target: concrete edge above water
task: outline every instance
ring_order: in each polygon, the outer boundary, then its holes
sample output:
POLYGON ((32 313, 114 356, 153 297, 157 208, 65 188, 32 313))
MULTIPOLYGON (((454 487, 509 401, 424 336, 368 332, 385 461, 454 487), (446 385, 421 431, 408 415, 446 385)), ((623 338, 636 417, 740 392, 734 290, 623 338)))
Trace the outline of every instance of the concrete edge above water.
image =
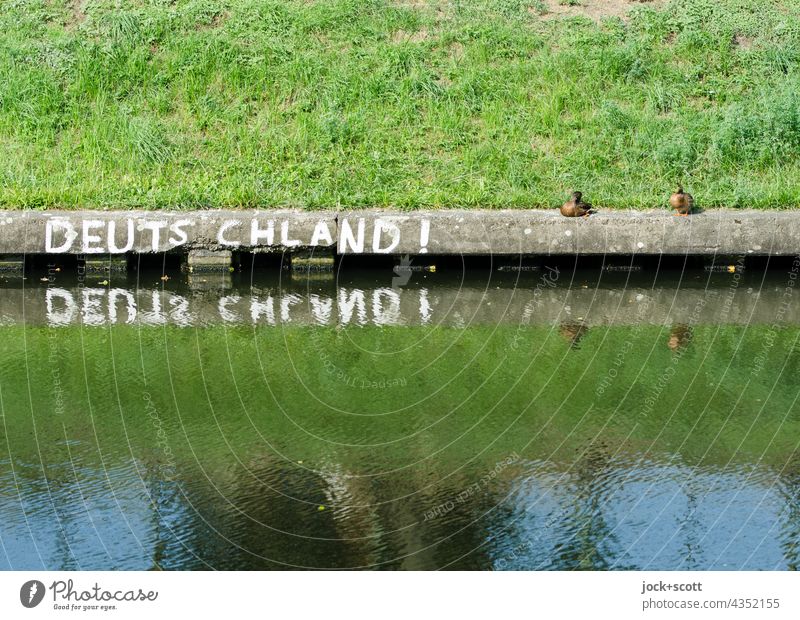
POLYGON ((405 212, 380 210, 328 211, 262 210, 209 210, 193 211, 0 211, 0 255, 43 254, 107 255, 164 252, 270 252, 314 250, 329 254, 446 255, 662 255, 795 255, 800 254, 800 211, 711 210, 680 218, 665 210, 643 211, 602 211, 585 218, 564 218, 555 210, 450 210, 405 212))

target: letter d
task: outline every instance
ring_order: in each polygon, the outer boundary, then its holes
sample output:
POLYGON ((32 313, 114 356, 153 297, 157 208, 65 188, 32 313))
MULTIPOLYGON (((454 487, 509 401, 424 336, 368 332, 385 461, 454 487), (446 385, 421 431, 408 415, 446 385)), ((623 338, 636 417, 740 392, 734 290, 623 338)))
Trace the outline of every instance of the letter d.
POLYGON ((52 218, 47 221, 45 235, 45 249, 46 253, 63 253, 69 251, 74 241, 79 235, 69 220, 61 218, 52 218), (53 232, 55 228, 62 228, 65 232, 65 240, 63 244, 57 247, 53 247, 53 232))

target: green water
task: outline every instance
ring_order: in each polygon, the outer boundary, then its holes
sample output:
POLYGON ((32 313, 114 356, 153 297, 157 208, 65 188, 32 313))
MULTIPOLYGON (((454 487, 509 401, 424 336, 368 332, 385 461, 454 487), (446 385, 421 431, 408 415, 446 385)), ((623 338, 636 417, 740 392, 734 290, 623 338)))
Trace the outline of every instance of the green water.
POLYGON ((13 569, 459 568, 464 569, 795 569, 800 551, 800 409, 797 402, 800 328, 791 325, 745 324, 602 325, 501 323, 477 325, 104 325, 11 324, 0 327, 0 568, 13 569))

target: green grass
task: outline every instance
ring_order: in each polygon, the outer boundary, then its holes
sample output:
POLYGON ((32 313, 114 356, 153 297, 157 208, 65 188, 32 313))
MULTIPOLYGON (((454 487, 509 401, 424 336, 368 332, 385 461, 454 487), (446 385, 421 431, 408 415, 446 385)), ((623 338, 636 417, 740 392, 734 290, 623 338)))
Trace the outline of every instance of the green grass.
POLYGON ((703 207, 795 207, 800 199, 800 0, 677 0, 661 5, 631 1, 629 19, 556 18, 534 0, 458 0, 392 2, 388 0, 132 0, 126 1, 0 0, 0 207, 293 207, 535 207, 559 205, 570 189, 581 188, 590 200, 604 207, 650 207, 664 205, 671 188, 680 179, 703 207))

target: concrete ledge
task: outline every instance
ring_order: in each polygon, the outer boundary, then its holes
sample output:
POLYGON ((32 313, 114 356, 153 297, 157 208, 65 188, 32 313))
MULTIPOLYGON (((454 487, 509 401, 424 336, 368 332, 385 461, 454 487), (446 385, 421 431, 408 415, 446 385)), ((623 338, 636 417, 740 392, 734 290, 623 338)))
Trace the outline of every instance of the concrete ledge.
POLYGON ((173 251, 185 253, 194 250, 219 251, 273 252, 330 249, 338 254, 389 255, 519 255, 695 254, 800 255, 800 211, 760 211, 712 210, 686 217, 676 217, 668 210, 601 212, 586 218, 564 218, 555 210, 450 210, 404 213, 393 211, 308 212, 281 210, 269 211, 243 211, 217 210, 192 212, 0 211, 0 255, 33 254, 101 254, 106 255, 173 251))
POLYGON ((334 212, 316 213, 283 210, 265 211, 244 210, 240 211, 214 210, 183 212, 151 211, 0 211, 0 254, 115 254, 202 250, 281 251, 297 247, 331 247, 335 246, 336 220, 334 212))
POLYGON ((190 273, 229 271, 232 266, 232 252, 228 250, 190 250, 187 257, 186 265, 190 273))
POLYGON ((314 273, 327 273, 332 274, 334 267, 334 252, 330 250, 303 250, 292 253, 291 258, 290 265, 292 272, 313 274, 314 273))
POLYGON ((339 218, 339 253, 368 253, 466 255, 530 254, 534 255, 693 254, 704 255, 725 254, 792 255, 800 253, 800 212, 712 210, 686 217, 677 217, 668 210, 600 212, 585 218, 565 218, 556 211, 494 210, 449 210, 402 215, 377 211, 344 213, 339 218), (370 246, 369 241, 390 237, 385 231, 391 228, 397 229, 397 243, 386 253, 387 242, 370 246), (353 233, 362 226, 366 229, 364 236, 367 241, 362 249, 349 241, 353 233))
POLYGON ((109 256, 93 256, 87 257, 84 263, 87 274, 118 274, 127 272, 127 258, 123 255, 109 256))
POLYGON ((20 255, 15 256, 8 256, 0 257, 0 274, 22 274, 24 271, 24 256, 20 255))

